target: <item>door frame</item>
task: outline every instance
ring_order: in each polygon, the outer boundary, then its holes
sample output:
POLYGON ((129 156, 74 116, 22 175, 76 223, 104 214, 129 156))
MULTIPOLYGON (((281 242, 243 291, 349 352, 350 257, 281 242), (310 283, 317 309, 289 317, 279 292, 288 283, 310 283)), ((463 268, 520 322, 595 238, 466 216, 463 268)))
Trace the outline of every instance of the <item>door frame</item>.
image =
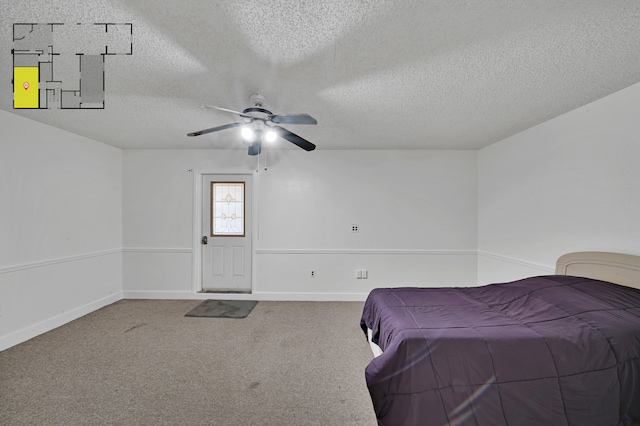
POLYGON ((255 256, 258 231, 258 199, 257 195, 258 183, 258 173, 245 170, 217 171, 197 170, 193 170, 193 199, 192 232, 193 236, 192 245, 192 292, 199 293, 203 291, 202 268, 202 247, 201 240, 203 233, 202 225, 203 215, 203 177, 206 175, 234 175, 250 177, 252 185, 251 198, 251 219, 252 223, 251 236, 251 294, 255 293, 256 269, 256 256, 255 256))

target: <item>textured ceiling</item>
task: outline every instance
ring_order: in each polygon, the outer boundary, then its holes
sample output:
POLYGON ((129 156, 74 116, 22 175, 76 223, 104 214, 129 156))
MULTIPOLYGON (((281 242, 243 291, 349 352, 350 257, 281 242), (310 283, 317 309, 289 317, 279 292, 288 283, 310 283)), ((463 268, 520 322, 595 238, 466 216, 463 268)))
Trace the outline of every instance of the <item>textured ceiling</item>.
MULTIPOLYGON (((636 83, 640 82, 640 1, 598 0, 435 0, 413 1, 343 0, 303 2, 298 0, 206 0, 157 2, 150 0, 70 0, 64 1, 0 0, 0 51, 4 52, 0 72, 0 109, 123 148, 240 148, 237 128, 191 138, 186 133, 237 121, 233 115, 199 107, 207 103, 240 111, 248 106, 251 93, 266 95, 267 105, 274 113, 307 113, 318 119, 318 126, 290 125, 286 127, 315 143, 319 149, 476 149, 492 143, 636 83), (133 23, 133 56, 107 56, 105 63, 105 110, 13 110, 11 49, 13 23, 133 23)), ((278 141, 281 147, 292 147, 284 141, 278 141)))

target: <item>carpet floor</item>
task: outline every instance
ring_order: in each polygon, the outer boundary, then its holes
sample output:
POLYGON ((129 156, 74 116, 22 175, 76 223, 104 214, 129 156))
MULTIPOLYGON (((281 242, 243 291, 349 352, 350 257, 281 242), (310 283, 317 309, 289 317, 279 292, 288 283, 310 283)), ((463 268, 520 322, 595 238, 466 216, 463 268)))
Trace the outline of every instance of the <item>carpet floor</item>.
POLYGON ((260 302, 246 319, 184 317, 202 301, 186 300, 122 300, 49 332, 0 353, 0 424, 7 425, 366 425, 374 426, 376 422, 363 371, 373 357, 359 325, 363 302, 260 302))

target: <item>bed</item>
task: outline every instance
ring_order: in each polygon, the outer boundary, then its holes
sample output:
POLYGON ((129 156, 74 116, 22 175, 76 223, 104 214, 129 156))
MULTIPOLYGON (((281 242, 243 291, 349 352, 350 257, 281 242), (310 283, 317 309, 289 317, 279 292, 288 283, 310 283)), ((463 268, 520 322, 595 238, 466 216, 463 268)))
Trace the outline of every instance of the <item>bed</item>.
POLYGON ((372 290, 365 303, 361 323, 376 355, 366 368, 365 376, 379 425, 640 425, 640 257, 604 252, 581 252, 564 255, 557 260, 556 275, 533 277, 511 282, 464 288, 381 288, 372 290))

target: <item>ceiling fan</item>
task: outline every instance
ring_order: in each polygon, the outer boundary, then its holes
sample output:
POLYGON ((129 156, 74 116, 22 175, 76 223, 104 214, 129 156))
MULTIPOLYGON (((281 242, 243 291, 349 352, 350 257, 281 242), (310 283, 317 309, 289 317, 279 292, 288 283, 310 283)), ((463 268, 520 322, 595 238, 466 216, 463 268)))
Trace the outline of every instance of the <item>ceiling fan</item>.
POLYGON ((307 151, 313 151, 316 147, 314 144, 294 133, 278 125, 281 124, 317 124, 317 120, 309 115, 304 113, 298 114, 274 114, 270 111, 264 108, 265 102, 265 97, 261 95, 255 94, 250 96, 250 102, 252 106, 245 109, 241 112, 220 107, 207 105, 206 108, 210 108, 234 114, 246 119, 245 121, 232 123, 189 133, 188 136, 198 136, 231 128, 241 126, 245 126, 242 130, 242 136, 245 142, 248 146, 248 155, 258 155, 261 151, 263 139, 271 143, 278 136, 307 151))

